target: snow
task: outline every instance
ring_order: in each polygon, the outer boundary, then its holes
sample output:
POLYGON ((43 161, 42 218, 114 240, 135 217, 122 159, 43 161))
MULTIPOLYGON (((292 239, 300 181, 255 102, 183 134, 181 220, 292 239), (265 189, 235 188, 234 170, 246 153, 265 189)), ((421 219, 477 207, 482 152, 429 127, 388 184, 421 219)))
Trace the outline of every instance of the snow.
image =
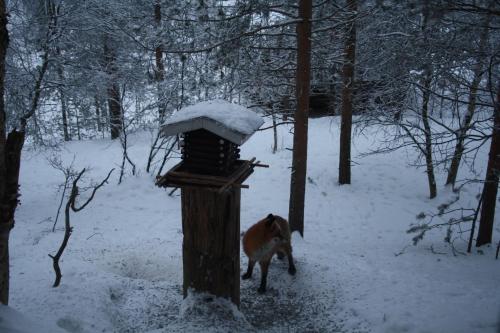
POLYGON ((264 122, 262 118, 256 113, 245 107, 222 100, 210 100, 202 102, 183 108, 167 119, 162 126, 163 130, 166 135, 171 135, 203 128, 211 131, 235 143, 240 145, 248 139, 264 122))
POLYGON ((66 332, 55 325, 50 325, 33 320, 30 318, 7 306, 0 304, 0 332, 11 333, 32 333, 36 332, 39 333, 61 333, 66 332))
MULTIPOLYGON (((339 123, 337 118, 310 119, 308 171, 304 240, 295 232, 292 241, 297 270, 296 276, 287 275, 287 262, 274 259, 269 269, 268 291, 264 296, 257 293, 261 273, 257 267, 251 280, 241 281, 241 305, 239 311, 223 300, 216 299, 206 302, 207 295, 190 295, 186 300, 182 299, 182 236, 180 197, 154 186, 154 176, 144 172, 151 136, 143 131, 129 136, 130 156, 141 169, 137 176, 127 175, 123 183, 118 185, 116 171, 109 183, 97 192, 95 199, 81 212, 72 214, 73 234, 61 261, 62 277, 61 287, 52 288, 54 276, 49 255, 56 251, 64 237, 61 220, 55 232, 51 231, 60 196, 57 186, 63 182, 61 174, 48 165, 47 158, 56 154, 68 165, 74 160, 75 169, 91 167, 85 182, 100 180, 121 161, 120 144, 109 140, 67 143, 58 151, 24 151, 21 174, 21 204, 16 215, 16 225, 11 234, 11 307, 38 322, 54 323, 65 332, 91 333, 98 332, 365 332, 423 332, 497 333, 500 313, 500 262, 494 260, 495 247, 488 247, 470 254, 454 256, 449 246, 443 242, 445 230, 429 232, 418 246, 413 246, 407 230, 420 212, 431 212, 455 195, 441 185, 437 199, 429 200, 425 171, 407 166, 416 158, 416 152, 410 149, 359 158, 359 154, 371 150, 381 136, 377 127, 366 128, 364 135, 354 137, 352 185, 338 186, 337 179, 339 123)), ((271 213, 287 217, 288 210, 290 171, 292 138, 289 127, 283 126, 279 128, 280 150, 272 155, 272 131, 256 132, 242 148, 242 158, 256 157, 271 168, 258 168, 246 182, 251 188, 242 190, 241 207, 241 231, 271 213)), ((461 202, 466 207, 475 207, 480 184, 462 193, 461 202)), ((477 166, 485 166, 487 155, 485 149, 478 155, 477 166)), ((466 242, 459 239, 454 243, 458 251, 465 251, 466 242)), ((437 184, 444 184, 445 170, 438 169, 437 184)), ((248 261, 241 251, 241 269, 243 274, 248 261)), ((498 241, 500 234, 498 219, 493 239, 498 241)), ((459 178, 465 178, 469 175, 464 167, 459 178)), ((0 323, 5 322, 5 313, 0 311, 0 323)), ((172 159, 167 168, 179 161, 172 159)))

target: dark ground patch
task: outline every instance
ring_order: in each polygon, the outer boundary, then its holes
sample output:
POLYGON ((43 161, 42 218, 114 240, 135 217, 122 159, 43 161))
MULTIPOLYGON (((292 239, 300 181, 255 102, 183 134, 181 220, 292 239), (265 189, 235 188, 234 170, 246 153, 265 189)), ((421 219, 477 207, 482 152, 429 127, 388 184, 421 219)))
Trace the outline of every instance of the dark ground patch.
MULTIPOLYGON (((298 272, 294 277, 287 273, 287 262, 273 259, 268 276, 268 291, 264 294, 258 294, 257 290, 260 280, 260 269, 256 268, 252 279, 241 281, 241 300, 240 311, 243 315, 234 315, 233 308, 221 306, 219 302, 203 302, 189 306, 188 311, 180 311, 183 307, 182 286, 171 281, 150 281, 139 279, 124 279, 109 291, 108 311, 117 333, 137 333, 146 331, 163 332, 288 332, 324 333, 347 332, 342 325, 342 317, 338 309, 336 293, 333 281, 325 281, 320 267, 310 267, 299 259, 297 263, 298 272)), ((242 260, 242 272, 245 271, 246 260, 242 260)))
POLYGON ((332 287, 332 283, 328 284, 327 289, 319 288, 317 279, 310 275, 309 270, 301 262, 297 263, 297 274, 291 277, 287 272, 288 265, 285 261, 281 261, 274 258, 270 268, 268 279, 268 291, 264 294, 258 294, 257 290, 260 280, 260 272, 257 268, 252 279, 241 282, 241 301, 240 310, 245 316, 249 323, 259 332, 343 332, 342 328, 334 319, 336 303, 335 291, 332 287))

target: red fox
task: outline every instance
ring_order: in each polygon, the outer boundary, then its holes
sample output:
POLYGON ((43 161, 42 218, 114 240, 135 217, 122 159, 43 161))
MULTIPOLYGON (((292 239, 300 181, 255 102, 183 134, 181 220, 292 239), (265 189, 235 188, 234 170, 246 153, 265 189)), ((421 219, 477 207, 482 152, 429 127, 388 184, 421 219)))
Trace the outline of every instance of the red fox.
POLYGON ((293 261, 290 229, 287 221, 281 217, 269 214, 266 218, 258 222, 249 228, 244 235, 242 240, 244 252, 249 257, 249 262, 247 271, 242 277, 242 279, 249 279, 252 275, 253 269, 256 262, 259 262, 261 269, 261 282, 257 292, 262 293, 266 292, 267 275, 270 262, 274 254, 277 253, 279 259, 283 259, 287 254, 289 264, 288 273, 293 275, 297 272, 293 261))

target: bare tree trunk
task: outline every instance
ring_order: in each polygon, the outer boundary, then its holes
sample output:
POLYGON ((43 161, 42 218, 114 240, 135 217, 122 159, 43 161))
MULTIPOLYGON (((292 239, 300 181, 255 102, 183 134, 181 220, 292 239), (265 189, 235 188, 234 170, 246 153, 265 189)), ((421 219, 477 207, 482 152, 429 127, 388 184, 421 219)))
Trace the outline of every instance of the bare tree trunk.
POLYGON ((107 88, 108 98, 108 105, 110 121, 111 139, 119 138, 120 134, 122 131, 122 123, 121 118, 122 109, 121 111, 120 93, 118 85, 114 82, 107 88))
MULTIPOLYGON (((180 102, 177 109, 179 110, 179 109, 183 108, 184 104, 185 86, 184 78, 185 74, 185 63, 187 59, 187 58, 183 53, 181 56, 181 64, 182 62, 181 69, 181 93, 180 102)), ((208 92, 207 91, 206 95, 208 96, 208 92)))
POLYGON ((459 168, 462 156, 465 148, 464 145, 467 133, 475 111, 476 101, 477 92, 480 80, 481 75, 480 71, 474 71, 474 79, 470 88, 469 96, 469 100, 466 114, 464 120, 459 129, 457 133, 457 139, 455 147, 447 177, 446 185, 450 185, 454 187, 458 173, 459 168))
POLYGON ((294 118, 295 123, 294 127, 293 154, 289 211, 289 219, 291 231, 299 231, 302 237, 304 230, 304 212, 306 181, 307 161, 307 146, 309 102, 310 80, 311 36, 312 0, 299 0, 299 16, 302 21, 297 24, 297 60, 296 85, 297 107, 294 118))
POLYGON ((108 110, 106 106, 106 100, 101 98, 101 96, 97 95, 96 95, 98 99, 97 102, 99 103, 100 109, 100 121, 102 133, 102 136, 104 139, 105 135, 105 131, 107 131, 110 127, 108 110))
POLYGON ((39 74, 35 82, 33 100, 32 98, 30 109, 27 114, 21 118, 26 119, 33 117, 34 131, 34 138, 37 143, 42 142, 42 139, 36 113, 40 100, 42 89, 42 84, 49 65, 49 53, 48 46, 45 46, 44 54, 42 56, 42 63, 40 69, 39 74))
POLYGON ((482 198, 483 199, 479 229, 476 244, 478 247, 492 242, 492 237, 494 221, 497 194, 499 182, 500 164, 500 82, 497 91, 497 99, 494 111, 494 118, 489 156, 485 182, 483 187, 482 198))
MULTIPOLYGON (((67 109, 66 98, 63 87, 62 87, 64 80, 64 74, 63 69, 61 64, 57 64, 57 71, 60 82, 58 89, 60 97, 61 103, 62 123, 64 139, 66 141, 71 141, 71 138, 68 129, 68 116, 67 109)), ((60 56, 60 50, 61 49, 57 48, 57 55, 60 56)))
POLYGON ((99 100, 97 96, 94 96, 94 103, 95 107, 96 117, 97 128, 98 132, 100 132, 104 129, 102 129, 101 116, 101 106, 99 100))
POLYGON ((110 123, 111 139, 115 139, 119 137, 123 129, 122 116, 122 110, 119 86, 117 80, 116 58, 113 50, 109 47, 108 42, 105 36, 104 45, 104 55, 106 67, 106 70, 108 74, 108 80, 109 80, 107 89, 108 103, 109 115, 110 123))
MULTIPOLYGON (((3 198, 3 194, 5 193, 7 168, 5 159, 6 143, 6 134, 5 125, 6 117, 4 101, 4 92, 5 70, 5 62, 6 54, 9 42, 9 38, 7 28, 7 15, 5 5, 5 0, 0 0, 0 198, 3 198)), ((0 206, 2 222, 7 222, 3 220, 4 213, 2 206, 0 206)))
MULTIPOLYGON (((421 118, 423 123, 425 140, 424 145, 424 154, 426 165, 426 170, 430 194, 431 199, 437 196, 437 190, 434 171, 432 139, 432 132, 430 127, 428 110, 431 93, 431 87, 433 72, 432 64, 427 62, 424 66, 424 75, 421 89, 422 91, 422 103, 421 118)), ((422 35, 425 44, 428 39, 428 34, 430 11, 430 1, 426 0, 423 9, 422 35)))
POLYGON ((154 15, 156 27, 158 34, 158 44, 155 49, 155 63, 156 61, 155 78, 157 83, 158 105, 159 120, 160 124, 164 121, 166 114, 166 104, 163 97, 162 85, 160 84, 164 81, 165 73, 165 69, 163 61, 163 44, 160 39, 161 38, 159 33, 161 30, 161 9, 160 0, 156 0, 154 8, 154 15))
MULTIPOLYGON (((15 128, 6 138, 5 123, 4 87, 5 77, 5 61, 9 40, 7 26, 8 18, 6 10, 5 0, 0 0, 0 302, 3 304, 8 304, 9 296, 9 239, 10 231, 14 225, 14 217, 18 202, 19 192, 19 175, 22 149, 25 139, 25 130, 28 119, 35 115, 41 95, 41 87, 49 62, 49 43, 51 40, 57 23, 54 4, 49 2, 49 15, 51 15, 43 49, 42 62, 34 88, 34 93, 30 108, 27 113, 20 117, 21 126, 18 132, 15 128)), ((39 133, 35 132, 35 138, 39 133)))
POLYGON ((357 16, 357 0, 348 0, 347 7, 351 14, 351 21, 349 34, 345 45, 344 54, 344 62, 342 72, 343 79, 342 100, 341 122, 340 141, 339 168, 339 175, 338 180, 339 184, 351 184, 351 143, 352 121, 353 99, 353 89, 355 74, 355 56, 356 34, 356 26, 354 18, 357 16))
POLYGON ((75 112, 76 118, 76 123, 77 135, 77 139, 80 140, 81 140, 80 122, 80 120, 79 110, 77 107, 76 109, 76 114, 75 112))
POLYGON ((437 190, 435 178, 432 151, 432 135, 431 128, 429 122, 428 108, 430 97, 430 91, 432 79, 432 73, 430 68, 427 68, 423 85, 422 94, 423 92, 422 107, 422 112, 421 116, 424 127, 425 147, 425 151, 426 171, 428 179, 429 188, 430 194, 430 199, 434 198, 437 194, 437 190))
POLYGON ((9 280, 10 276, 9 267, 9 243, 10 231, 12 227, 12 224, 7 222, 2 221, 2 223, 0 226, 0 302, 5 305, 8 305, 9 297, 9 280))
POLYGON ((488 39, 489 25, 491 16, 487 16, 484 29, 480 37, 478 53, 479 55, 479 59, 473 70, 473 79, 469 91, 469 98, 466 115, 457 133, 457 141, 455 147, 446 182, 446 185, 450 185, 454 186, 455 184, 464 148, 465 139, 474 115, 476 106, 477 93, 483 72, 484 63, 483 54, 488 39))
POLYGON ((0 0, 0 198, 2 201, 0 207, 0 296, 0 302, 7 305, 9 297, 9 239, 10 231, 13 226, 13 222, 10 217, 9 210, 5 205, 7 181, 6 146, 5 118, 4 93, 5 67, 5 59, 9 41, 7 26, 7 18, 5 4, 5 0, 0 0))
POLYGON ((62 121, 64 140, 67 141, 71 141, 71 137, 69 132, 68 129, 68 123, 67 110, 66 97, 61 87, 59 90, 61 102, 62 121))
POLYGON ((276 115, 275 112, 272 112, 273 133, 273 145, 272 152, 274 155, 277 151, 278 142, 277 129, 276 115))

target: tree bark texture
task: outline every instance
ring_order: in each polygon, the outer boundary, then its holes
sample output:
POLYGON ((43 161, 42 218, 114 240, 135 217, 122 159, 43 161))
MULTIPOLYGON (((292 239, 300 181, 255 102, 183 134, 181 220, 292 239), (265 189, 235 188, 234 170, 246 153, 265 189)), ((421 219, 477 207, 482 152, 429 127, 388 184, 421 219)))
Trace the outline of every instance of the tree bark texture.
POLYGON ((293 158, 292 163, 290 198, 289 209, 289 219, 291 231, 299 231, 302 236, 304 231, 304 209, 306 182, 307 158, 308 125, 309 103, 310 79, 311 37, 312 0, 299 0, 299 16, 302 21, 297 24, 297 57, 296 86, 297 106, 294 118, 293 158))
MULTIPOLYGON (((5 64, 6 54, 9 42, 9 38, 7 28, 7 15, 5 5, 5 0, 0 0, 0 198, 2 198, 5 191, 6 183, 5 183, 7 168, 5 161, 6 139, 6 134, 5 125, 6 117, 4 101, 4 92, 5 70, 5 64)), ((3 214, 3 207, 0 207, 1 208, 3 214)))
POLYGON ((233 188, 220 194, 216 190, 204 188, 181 188, 182 209, 183 249, 183 293, 186 298, 189 289, 201 292, 207 292, 216 296, 229 299, 239 307, 240 301, 240 201, 241 188, 233 188))
POLYGON ((121 106, 119 86, 114 82, 107 88, 108 98, 108 104, 110 120, 111 135, 111 139, 115 139, 119 137, 122 132, 123 128, 122 123, 122 111, 121 106))
POLYGON ((18 202, 18 191, 20 160, 21 151, 24 141, 24 132, 13 131, 6 137, 5 125, 6 115, 4 101, 5 61, 9 40, 7 28, 7 16, 5 2, 4 0, 0 0, 0 302, 7 305, 9 298, 9 238, 10 232, 14 225, 14 215, 18 202))
POLYGON ((14 215, 17 207, 19 194, 19 173, 20 169, 21 153, 25 138, 25 133, 19 131, 13 130, 7 137, 4 153, 2 161, 6 164, 5 172, 0 181, 3 186, 3 192, 1 198, 0 207, 0 302, 3 304, 8 304, 9 292, 9 250, 8 246, 10 231, 14 225, 14 215))
POLYGON ((113 50, 109 46, 106 38, 105 37, 104 46, 104 54, 106 69, 108 76, 107 96, 110 121, 110 125, 111 139, 115 139, 119 137, 123 129, 122 114, 122 110, 119 85, 117 79, 116 57, 113 50))
POLYGON ((492 237, 494 222, 497 192, 498 191, 500 167, 500 84, 499 84, 496 97, 497 99, 494 111, 494 118, 491 142, 485 182, 483 187, 482 198, 482 205, 478 236, 476 243, 478 247, 492 242, 492 237))
POLYGON ((352 121, 353 99, 353 91, 355 76, 355 57, 356 35, 356 29, 355 18, 357 14, 357 0, 348 0, 347 7, 351 14, 351 20, 349 32, 344 51, 344 62, 342 70, 343 85, 342 94, 341 119, 340 140, 339 165, 339 176, 338 178, 339 184, 351 184, 351 143, 352 121))

